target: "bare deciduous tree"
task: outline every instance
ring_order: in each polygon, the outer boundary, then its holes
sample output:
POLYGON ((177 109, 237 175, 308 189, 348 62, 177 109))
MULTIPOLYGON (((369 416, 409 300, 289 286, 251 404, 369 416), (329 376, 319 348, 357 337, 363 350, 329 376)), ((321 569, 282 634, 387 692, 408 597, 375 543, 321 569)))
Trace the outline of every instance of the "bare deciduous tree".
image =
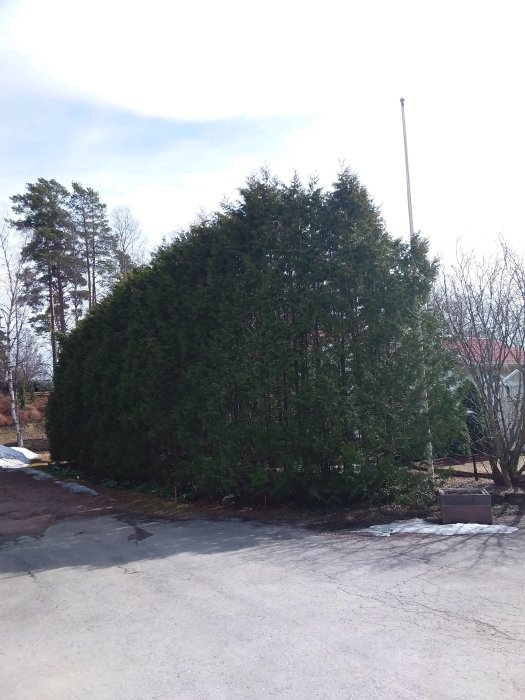
POLYGON ((1 225, 0 236, 0 257, 1 263, 0 282, 0 328, 2 332, 4 349, 4 371, 9 393, 11 415, 15 426, 18 446, 23 448, 23 438, 19 413, 16 380, 21 346, 20 343, 26 317, 26 309, 23 300, 23 291, 22 272, 24 259, 20 251, 16 250, 10 237, 9 228, 4 218, 1 225))
POLYGON ((17 386, 26 389, 32 385, 37 380, 50 380, 50 375, 49 368, 45 361, 34 334, 27 325, 22 328, 18 341, 17 366, 15 377, 17 386))
POLYGON ((463 369, 478 390, 486 441, 489 446, 489 457, 494 480, 509 487, 517 484, 525 467, 519 465, 525 442, 525 263, 520 257, 501 240, 497 253, 489 258, 481 258, 459 251, 456 264, 444 276, 438 302, 449 336, 451 347, 458 353, 463 369))
POLYGON ((115 281, 127 274, 128 272, 144 262, 145 256, 145 240, 138 221, 127 206, 120 206, 113 210, 110 217, 111 229, 114 242, 115 268, 115 281))

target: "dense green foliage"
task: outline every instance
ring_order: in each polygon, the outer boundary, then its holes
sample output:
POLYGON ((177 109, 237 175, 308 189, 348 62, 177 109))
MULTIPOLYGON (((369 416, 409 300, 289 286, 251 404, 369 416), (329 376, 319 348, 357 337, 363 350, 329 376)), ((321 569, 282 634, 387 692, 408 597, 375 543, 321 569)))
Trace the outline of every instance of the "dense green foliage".
POLYGON ((422 349, 414 328, 422 316, 434 443, 439 451, 456 436, 458 408, 446 384, 447 366, 432 316, 423 309, 434 274, 423 240, 412 248, 386 234, 379 214, 355 176, 345 170, 328 193, 311 183, 305 188, 296 177, 288 186, 274 180, 266 173, 249 179, 237 202, 197 224, 171 244, 160 248, 150 265, 131 274, 64 341, 49 408, 48 429, 54 459, 76 461, 99 477, 177 485, 180 493, 217 496, 236 491, 246 498, 262 495, 328 504, 394 499, 412 477, 402 466, 424 454, 426 422, 420 411, 422 349))

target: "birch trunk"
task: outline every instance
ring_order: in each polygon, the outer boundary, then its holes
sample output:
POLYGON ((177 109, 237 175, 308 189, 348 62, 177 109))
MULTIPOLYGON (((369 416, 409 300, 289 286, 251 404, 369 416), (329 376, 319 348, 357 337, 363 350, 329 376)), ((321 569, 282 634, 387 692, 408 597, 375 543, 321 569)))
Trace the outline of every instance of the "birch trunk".
POLYGON ((18 447, 23 447, 23 438, 21 428, 17 395, 15 387, 15 378, 18 368, 20 335, 22 323, 20 295, 20 276, 22 265, 22 260, 20 256, 16 257, 13 253, 5 224, 0 233, 0 255, 3 264, 5 277, 0 300, 0 329, 3 325, 5 336, 6 376, 10 401, 10 413, 15 426, 18 447))
POLYGON ((17 442, 18 447, 24 447, 23 437, 21 429, 20 419, 18 407, 18 404, 13 377, 14 373, 12 366, 10 365, 7 371, 8 390, 10 399, 10 412, 15 426, 17 442))

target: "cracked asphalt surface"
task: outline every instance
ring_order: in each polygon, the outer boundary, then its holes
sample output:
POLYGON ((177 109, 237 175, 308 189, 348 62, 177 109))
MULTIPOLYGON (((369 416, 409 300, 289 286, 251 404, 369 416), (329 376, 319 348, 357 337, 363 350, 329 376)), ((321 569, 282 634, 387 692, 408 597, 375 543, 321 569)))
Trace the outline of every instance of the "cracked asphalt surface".
POLYGON ((1 607, 0 695, 3 700, 186 700, 257 698, 490 699, 525 698, 523 583, 525 571, 525 529, 508 536, 401 536, 378 538, 347 533, 321 534, 299 529, 230 521, 160 522, 115 513, 104 498, 68 493, 51 482, 34 482, 28 475, 0 473, 0 585, 1 607))

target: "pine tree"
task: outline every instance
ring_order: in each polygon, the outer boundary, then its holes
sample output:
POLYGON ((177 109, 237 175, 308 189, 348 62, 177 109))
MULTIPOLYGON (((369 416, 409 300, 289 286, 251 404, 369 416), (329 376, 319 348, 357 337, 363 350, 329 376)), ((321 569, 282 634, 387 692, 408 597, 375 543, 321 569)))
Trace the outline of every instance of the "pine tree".
POLYGON ((78 249, 76 257, 82 259, 83 276, 81 282, 87 282, 87 301, 89 311, 95 304, 105 290, 112 265, 113 240, 106 213, 106 205, 100 201, 99 193, 91 188, 86 188, 73 181, 69 206, 78 249))
POLYGON ((75 278, 77 269, 71 220, 68 209, 69 192, 55 180, 46 180, 40 177, 36 183, 27 183, 27 193, 11 197, 14 213, 20 217, 10 222, 16 229, 28 232, 31 236, 23 252, 31 267, 26 270, 26 277, 28 300, 41 323, 40 328, 49 332, 52 352, 53 368, 56 368, 58 356, 57 333, 64 334, 68 328, 68 314, 70 298, 70 284, 75 278))

